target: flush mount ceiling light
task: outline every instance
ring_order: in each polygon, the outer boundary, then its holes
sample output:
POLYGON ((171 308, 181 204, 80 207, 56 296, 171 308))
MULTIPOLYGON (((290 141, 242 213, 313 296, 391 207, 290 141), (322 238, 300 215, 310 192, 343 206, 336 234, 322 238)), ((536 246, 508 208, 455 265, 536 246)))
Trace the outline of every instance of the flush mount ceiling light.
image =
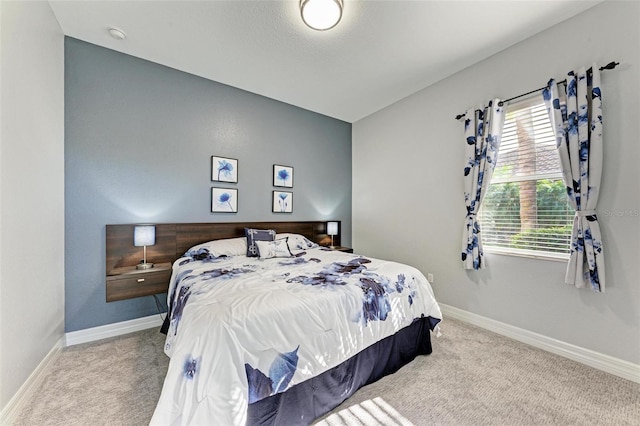
POLYGON ((343 7, 343 0, 301 0, 300 3, 301 16, 306 25, 315 30, 323 31, 333 28, 341 19, 343 7))

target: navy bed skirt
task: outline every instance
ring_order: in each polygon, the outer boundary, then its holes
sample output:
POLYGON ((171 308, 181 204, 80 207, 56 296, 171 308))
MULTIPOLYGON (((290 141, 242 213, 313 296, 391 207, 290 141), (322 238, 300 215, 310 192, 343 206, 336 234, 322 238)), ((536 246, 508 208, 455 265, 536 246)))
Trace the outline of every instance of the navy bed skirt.
POLYGON ((361 387, 374 382, 387 375, 394 373, 419 355, 431 354, 432 350, 430 332, 440 320, 429 317, 415 319, 411 325, 365 349, 343 363, 315 377, 293 386, 283 393, 274 395, 249 405, 247 425, 270 425, 274 426, 287 425, 307 425, 339 405, 361 387))

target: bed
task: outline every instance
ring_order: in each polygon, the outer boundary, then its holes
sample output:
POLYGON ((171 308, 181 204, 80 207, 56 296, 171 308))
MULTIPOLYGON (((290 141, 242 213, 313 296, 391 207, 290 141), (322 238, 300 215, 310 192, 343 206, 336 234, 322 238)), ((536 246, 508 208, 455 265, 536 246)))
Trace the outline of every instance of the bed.
MULTIPOLYGON (((407 265, 334 250, 317 244, 323 241, 322 223, 314 221, 309 230, 282 223, 237 223, 232 232, 216 232, 217 238, 191 245, 174 261, 167 299, 169 310, 163 329, 166 334, 165 351, 170 361, 163 389, 150 424, 292 425, 308 424, 338 405, 361 387, 397 370, 417 356, 431 353, 430 332, 437 328, 441 314, 430 285, 421 272, 407 265)), ((176 251, 197 240, 194 236, 177 244, 176 251)))

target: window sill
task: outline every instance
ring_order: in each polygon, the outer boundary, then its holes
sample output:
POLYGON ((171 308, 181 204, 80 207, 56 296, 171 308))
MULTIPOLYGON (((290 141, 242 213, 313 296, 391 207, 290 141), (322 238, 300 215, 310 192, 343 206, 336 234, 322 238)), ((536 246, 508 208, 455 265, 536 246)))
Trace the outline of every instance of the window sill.
POLYGON ((521 257, 542 260, 554 261, 559 262, 565 262, 565 263, 569 260, 570 256, 569 254, 558 253, 538 252, 530 250, 512 249, 500 248, 483 246, 484 253, 521 257))

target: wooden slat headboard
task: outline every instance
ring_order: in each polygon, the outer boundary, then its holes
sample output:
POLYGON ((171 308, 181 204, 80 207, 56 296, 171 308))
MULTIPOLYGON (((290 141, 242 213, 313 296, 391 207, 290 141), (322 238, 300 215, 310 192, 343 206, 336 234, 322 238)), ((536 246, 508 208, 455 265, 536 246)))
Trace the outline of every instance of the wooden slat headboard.
MULTIPOLYGON (((160 263, 172 262, 178 258, 194 245, 213 240, 238 237, 244 236, 244 228, 274 229, 279 233, 295 233, 303 235, 313 241, 322 245, 329 245, 331 239, 326 233, 326 221, 301 221, 297 222, 241 222, 219 223, 189 223, 155 224, 156 230, 156 245, 147 247, 147 262, 160 263)), ((142 257, 142 248, 133 246, 133 231, 136 224, 122 224, 120 225, 106 225, 106 272, 108 276, 114 268, 137 265, 142 257)), ((334 245, 340 245, 340 236, 336 235, 334 239, 334 245)), ((339 229, 339 235, 342 222, 338 221, 339 229)))

